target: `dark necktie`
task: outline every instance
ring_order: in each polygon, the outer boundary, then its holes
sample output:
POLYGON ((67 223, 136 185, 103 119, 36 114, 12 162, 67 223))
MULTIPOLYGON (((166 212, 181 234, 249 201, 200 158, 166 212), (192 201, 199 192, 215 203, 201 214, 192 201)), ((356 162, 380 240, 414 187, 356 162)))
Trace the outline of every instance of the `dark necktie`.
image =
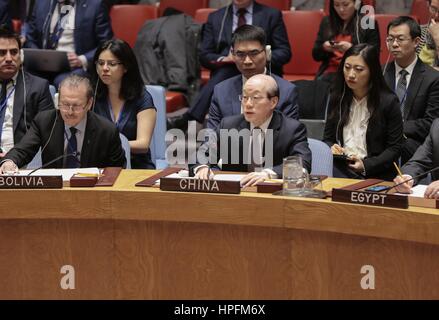
POLYGON ((73 153, 75 155, 69 155, 66 159, 65 167, 68 168, 78 168, 79 166, 79 161, 77 155, 77 141, 76 134, 77 130, 74 126, 70 128, 71 135, 69 139, 68 138, 68 143, 67 147, 66 154, 71 154, 73 153))
POLYGON ((238 24, 237 26, 238 28, 247 23, 246 20, 245 15, 247 12, 248 11, 244 8, 241 8, 237 10, 238 16, 238 24))
POLYGON ((58 45, 59 40, 64 30, 63 19, 69 12, 69 10, 61 9, 64 5, 68 5, 66 4, 60 4, 62 3, 58 4, 59 8, 58 13, 59 11, 59 17, 54 29, 52 33, 50 34, 49 39, 49 49, 56 49, 58 45))
POLYGON ((1 139, 2 132, 4 120, 7 107, 7 89, 8 85, 11 80, 9 79, 7 80, 3 80, 1 83, 1 89, 0 108, 1 106, 0 115, 0 141, 1 139))
POLYGON ((407 82, 406 77, 409 73, 404 69, 403 69, 399 72, 400 76, 400 77, 397 84, 396 93, 398 98, 400 102, 400 106, 403 117, 404 119, 404 106, 406 98, 407 90, 407 82))
POLYGON ((264 133, 261 128, 257 127, 255 127, 252 131, 252 138, 250 146, 250 164, 248 168, 249 173, 250 172, 254 172, 256 168, 260 168, 263 167, 262 158, 263 147, 264 139, 264 133))

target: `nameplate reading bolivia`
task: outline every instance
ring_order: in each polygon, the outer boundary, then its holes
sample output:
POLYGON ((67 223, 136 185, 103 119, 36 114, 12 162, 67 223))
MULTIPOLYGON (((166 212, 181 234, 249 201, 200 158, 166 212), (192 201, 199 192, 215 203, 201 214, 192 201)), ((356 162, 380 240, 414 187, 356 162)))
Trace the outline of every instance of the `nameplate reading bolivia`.
POLYGON ((175 191, 194 192, 215 193, 240 194, 240 183, 236 181, 229 181, 209 180, 205 179, 185 178, 160 178, 160 189, 166 191, 175 191))
POLYGON ((0 175, 0 189, 59 189, 63 187, 63 183, 62 176, 31 176, 9 175, 0 175))
POLYGON ((332 201, 345 202, 349 203, 358 204, 389 207, 400 208, 404 209, 408 208, 408 197, 399 195, 374 192, 369 192, 356 190, 332 189, 332 201))

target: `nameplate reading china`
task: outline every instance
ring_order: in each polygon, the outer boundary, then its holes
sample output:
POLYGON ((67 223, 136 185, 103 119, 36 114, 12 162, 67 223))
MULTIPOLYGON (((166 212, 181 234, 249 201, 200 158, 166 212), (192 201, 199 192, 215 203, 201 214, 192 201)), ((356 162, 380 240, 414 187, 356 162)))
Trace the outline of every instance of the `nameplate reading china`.
POLYGON ((356 190, 332 189, 332 201, 344 202, 356 204, 368 205, 401 208, 405 209, 408 208, 408 197, 399 195, 374 192, 369 192, 356 190))
POLYGON ((215 193, 240 194, 240 183, 237 181, 229 181, 209 180, 205 179, 185 178, 160 178, 160 189, 166 191, 173 191, 194 192, 215 193))
POLYGON ((0 175, 0 189, 60 189, 63 187, 63 183, 62 176, 31 176, 9 175, 0 175))

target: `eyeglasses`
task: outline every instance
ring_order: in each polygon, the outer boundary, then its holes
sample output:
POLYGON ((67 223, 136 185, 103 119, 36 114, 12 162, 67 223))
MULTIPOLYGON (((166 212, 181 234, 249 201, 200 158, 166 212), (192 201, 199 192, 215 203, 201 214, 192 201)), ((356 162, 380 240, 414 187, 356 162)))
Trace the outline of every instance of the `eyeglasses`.
POLYGON ((113 69, 117 67, 122 64, 122 62, 111 60, 107 61, 103 60, 97 60, 96 63, 97 66, 101 68, 103 68, 107 63, 108 67, 109 67, 113 69))
POLYGON ((67 112, 71 110, 75 113, 79 113, 85 110, 87 104, 83 105, 72 104, 60 103, 59 105, 59 109, 65 112, 67 112))
POLYGON ((255 58, 258 55, 264 51, 264 49, 262 49, 260 50, 243 51, 237 51, 232 53, 232 54, 240 59, 244 60, 247 56, 251 59, 255 58))
POLYGON ((430 13, 434 15, 438 13, 439 11, 439 9, 435 7, 430 5, 429 8, 430 13))
POLYGON ((411 40, 411 38, 405 38, 401 36, 399 37, 395 37, 397 38, 391 37, 390 36, 386 38, 386 43, 390 45, 394 43, 395 40, 399 46, 403 42, 411 40))
POLYGON ((249 101, 252 103, 259 103, 262 99, 267 98, 272 98, 268 96, 267 97, 259 96, 253 96, 239 95, 238 97, 240 102, 244 102, 245 103, 249 101))

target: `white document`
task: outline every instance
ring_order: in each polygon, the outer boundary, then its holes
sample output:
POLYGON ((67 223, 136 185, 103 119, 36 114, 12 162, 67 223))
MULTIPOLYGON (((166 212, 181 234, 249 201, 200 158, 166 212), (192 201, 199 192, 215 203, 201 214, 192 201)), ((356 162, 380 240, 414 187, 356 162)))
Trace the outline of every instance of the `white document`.
MULTIPOLYGON (((31 176, 60 176, 60 174, 63 178, 63 181, 70 181, 70 178, 74 175, 78 173, 93 174, 99 174, 101 173, 99 169, 97 168, 74 168, 70 169, 42 169, 38 170, 31 174, 31 176)), ((26 176, 33 170, 20 170, 18 174, 15 174, 21 176, 26 176)))
POLYGON ((412 188, 412 193, 410 194, 400 193, 396 193, 394 194, 407 196, 414 197, 422 197, 423 199, 425 191, 428 186, 426 185, 418 185, 412 188))

